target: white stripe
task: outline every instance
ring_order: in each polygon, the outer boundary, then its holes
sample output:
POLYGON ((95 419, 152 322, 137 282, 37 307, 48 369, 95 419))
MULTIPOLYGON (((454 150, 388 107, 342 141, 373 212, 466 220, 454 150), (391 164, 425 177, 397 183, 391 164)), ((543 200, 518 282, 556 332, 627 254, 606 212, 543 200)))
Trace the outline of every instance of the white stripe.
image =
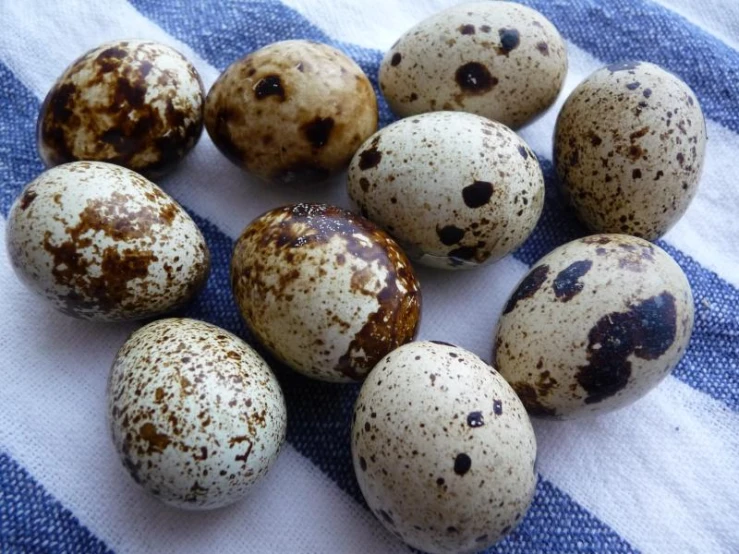
POLYGON ((739 552, 739 546, 739 434, 739 416, 719 402, 673 378, 669 378, 644 398, 628 408, 589 420, 561 422, 535 421, 535 428, 538 441, 538 468, 542 474, 607 523, 622 536, 645 553, 666 553, 739 552))
MULTIPOLYGON (((739 147, 739 135, 711 120, 707 120, 709 140, 701 185, 687 213, 664 238, 685 253, 735 286, 739 287, 739 249, 736 245, 736 239, 739 235, 739 197, 736 193, 736 175, 735 160, 739 147)), ((322 0, 317 3, 312 0, 287 0, 283 3, 289 4, 333 37, 340 40, 353 41, 368 47, 387 49, 406 30, 422 19, 441 9, 459 3, 455 0, 437 0, 426 2, 396 3, 391 0, 368 2, 322 0), (317 9, 316 4, 322 5, 324 9, 317 9)), ((534 150, 548 159, 552 160, 552 138, 556 117, 568 94, 586 77, 605 64, 568 41, 569 71, 563 91, 555 105, 541 118, 519 132, 534 150)), ((732 29, 739 28, 739 10, 728 10, 725 0, 707 0, 713 14, 725 13, 723 20, 732 29)), ((663 0, 675 4, 692 5, 691 0, 663 0)), ((703 10, 704 1, 694 6, 694 12, 703 10)))
MULTIPOLYGON (((102 325, 74 320, 58 313, 23 288, 12 273, 5 249, 0 247, 0 304, 5 312, 17 316, 0 318, 3 385, 0 390, 0 449, 7 451, 94 533, 113 549, 127 552, 190 553, 215 552, 291 552, 299 545, 304 552, 408 552, 360 504, 356 503, 291 446, 285 448, 272 471, 244 502, 214 512, 192 513, 170 509, 140 491, 125 472, 113 448, 106 423, 105 390, 109 365, 117 349, 135 325, 102 325)), ((4 244, 5 221, 0 218, 0 244, 4 244)))
POLYGON ((739 51, 739 10, 733 9, 726 0, 702 0, 698 2, 694 0, 651 0, 677 13, 715 37, 721 40, 732 48, 739 51))

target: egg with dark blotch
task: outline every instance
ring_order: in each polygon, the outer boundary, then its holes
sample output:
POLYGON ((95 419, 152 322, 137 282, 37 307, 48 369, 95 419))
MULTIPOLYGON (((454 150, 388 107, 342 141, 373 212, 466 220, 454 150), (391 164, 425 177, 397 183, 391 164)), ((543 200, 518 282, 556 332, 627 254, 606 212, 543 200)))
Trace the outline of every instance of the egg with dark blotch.
POLYGON ((118 352, 112 366, 108 386, 108 419, 115 448, 125 468, 137 484, 167 504, 184 509, 211 509, 225 506, 243 498, 268 471, 275 461, 284 442, 286 430, 286 407, 279 383, 264 360, 245 342, 228 332, 211 324, 191 319, 163 319, 150 324, 133 333, 118 352))
POLYGON ((208 277, 211 257, 204 239, 195 223, 181 206, 154 184, 133 171, 109 163, 80 161, 62 165, 48 170, 27 185, 8 213, 6 240, 10 260, 18 276, 30 289, 44 297, 64 313, 83 319, 115 321, 154 317, 180 307, 201 289, 208 277))
POLYGON ((704 160, 707 137, 704 117, 695 94, 679 78, 656 65, 645 62, 624 62, 610 65, 595 72, 582 82, 569 96, 558 117, 555 134, 555 164, 564 194, 583 222, 594 231, 629 234, 653 240, 667 232, 684 214, 697 190, 704 160))
POLYGON ((205 124, 210 137, 222 153, 234 163, 259 178, 270 182, 302 184, 320 182, 345 169, 352 155, 363 141, 376 130, 378 115, 376 98, 371 84, 362 70, 352 59, 331 46, 307 40, 289 40, 271 44, 235 62, 225 70, 211 88, 206 99, 205 124))
POLYGON ((410 263, 398 246, 388 235, 363 218, 337 207, 317 204, 298 204, 275 209, 255 219, 244 231, 235 246, 231 267, 232 288, 237 303, 248 326, 256 337, 279 359, 295 370, 313 378, 337 382, 360 381, 385 354, 413 339, 419 323, 421 306, 420 289, 410 263))
POLYGON ((53 85, 42 106, 37 125, 38 148, 41 158, 48 167, 79 160, 94 160, 119 164, 153 179, 166 174, 195 146, 202 132, 203 120, 204 88, 196 69, 185 57, 171 47, 151 41, 123 40, 104 44, 88 52, 72 63, 53 85))
POLYGON ((515 129, 533 121, 555 102, 566 77, 568 64, 565 43, 555 27, 540 13, 520 3, 491 1, 459 4, 423 20, 399 38, 382 60, 379 73, 380 88, 392 111, 400 117, 441 110, 465 111, 485 116, 515 129))
POLYGON ((509 533, 522 521, 532 500, 536 484, 536 441, 529 417, 515 392, 497 372, 475 355, 459 347, 431 341, 410 343, 399 348, 381 360, 365 381, 355 405, 352 429, 352 455, 355 473, 362 493, 370 509, 390 532, 413 547, 426 552, 439 554, 483 551, 509 533))
POLYGON ((680 266, 662 249, 642 239, 628 235, 602 234, 575 240, 558 248, 537 262, 512 293, 499 320, 494 347, 494 364, 517 392, 531 415, 552 418, 571 418, 610 411, 627 405, 644 396, 674 369, 687 349, 694 322, 694 307, 690 285, 680 266))
POLYGON ((412 259, 426 265, 447 269, 467 269, 500 259, 521 245, 534 229, 542 211, 544 200, 544 180, 537 158, 524 141, 504 125, 473 114, 454 112, 436 112, 403 119, 381 130, 362 145, 351 162, 348 174, 348 193, 358 211, 383 228, 397 240, 412 259))

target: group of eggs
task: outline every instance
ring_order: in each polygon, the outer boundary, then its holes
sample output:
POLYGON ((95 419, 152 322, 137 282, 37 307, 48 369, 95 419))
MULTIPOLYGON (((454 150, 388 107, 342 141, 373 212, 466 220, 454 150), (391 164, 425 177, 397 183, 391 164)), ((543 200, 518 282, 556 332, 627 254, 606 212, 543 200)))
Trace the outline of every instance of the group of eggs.
MULTIPOLYGON (((521 245, 535 227, 544 206, 544 180, 535 154, 513 130, 529 122, 554 103, 568 70, 565 46, 554 26, 536 11, 511 2, 461 4, 423 21, 397 40, 380 65, 380 87, 394 114, 405 118, 377 132, 377 103, 370 81, 353 61, 328 45, 296 40, 271 44, 230 65, 206 95, 193 65, 168 46, 132 40, 106 44, 83 55, 64 72, 44 101, 38 124, 39 151, 49 169, 28 185, 11 209, 6 233, 10 259, 20 278, 65 313, 87 319, 112 321, 158 317, 184 304, 205 284, 211 259, 204 238, 186 211, 147 178, 159 178, 193 148, 205 126, 214 143, 230 160, 270 184, 318 182, 347 168, 349 196, 358 213, 320 204, 296 204, 271 210, 250 223, 236 243, 230 268, 234 297, 252 333, 278 360, 309 377, 336 382, 364 382, 355 407, 351 441, 355 472, 367 503, 385 527, 412 546, 432 552, 478 551, 496 542, 518 523, 530 504, 535 486, 535 439, 528 415, 566 418, 618 408, 645 394, 676 366, 687 345, 693 325, 692 295, 686 277, 670 256, 652 243, 684 213, 697 187, 706 140, 704 119, 692 91, 676 77, 649 63, 618 63, 595 72, 575 89, 560 112, 555 133, 555 163, 564 193, 583 221, 597 234, 561 246, 534 265, 509 298, 496 329, 492 368, 470 352, 445 343, 413 342, 421 315, 420 288, 409 260, 443 269, 466 269, 497 260, 521 245)), ((115 445, 132 478, 170 505, 213 509, 238 500, 273 463, 285 438, 286 410, 279 384, 261 356, 237 336, 201 321, 169 318, 153 322, 134 332, 116 355, 109 382, 109 418, 115 445)))

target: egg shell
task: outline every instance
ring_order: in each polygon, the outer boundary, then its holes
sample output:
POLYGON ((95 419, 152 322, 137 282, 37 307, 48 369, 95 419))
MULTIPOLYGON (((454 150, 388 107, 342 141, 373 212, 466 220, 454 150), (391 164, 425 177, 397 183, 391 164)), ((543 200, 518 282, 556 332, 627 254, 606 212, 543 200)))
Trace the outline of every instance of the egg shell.
POLYGON ((347 382, 361 380, 384 355, 414 338, 420 319, 421 299, 419 286, 408 259, 390 237, 367 220, 340 208, 317 204, 298 204, 275 209, 259 217, 248 226, 236 243, 231 268, 232 285, 235 299, 248 326, 255 335, 275 356, 294 369, 308 376, 326 381, 347 382))
POLYGON ((457 112, 436 112, 403 119, 381 130, 361 146, 351 162, 348 175, 349 196, 357 210, 390 233, 403 247, 411 258, 423 264, 446 269, 466 269, 499 259, 522 244, 533 230, 541 214, 544 198, 544 179, 536 157, 524 141, 507 127, 477 115, 457 112))
POLYGON ((530 122, 555 102, 567 74, 567 55, 564 42, 556 29, 542 14, 528 7, 511 2, 474 2, 457 5, 425 19, 404 34, 386 54, 380 66, 379 79, 381 90, 391 109, 397 116, 404 117, 430 111, 447 110, 472 112, 500 122, 515 129, 530 122))
POLYGON ((602 234, 575 240, 558 248, 537 262, 512 293, 499 320, 495 341, 494 364, 516 391, 532 416, 571 418, 614 410, 641 398, 671 372, 687 349, 694 321, 693 297, 686 276, 674 260, 656 245, 629 235, 602 234))
POLYGON ((58 309, 77 318, 105 321, 129 320, 155 316, 182 306, 203 286, 209 273, 210 255, 203 237, 195 223, 181 206, 154 184, 133 171, 108 163, 83 161, 61 165, 48 170, 27 185, 10 210, 6 230, 6 242, 11 262, 19 278, 32 290, 48 299, 58 309))
POLYGON ((645 62, 625 62, 607 66, 590 75, 569 96, 558 117, 555 134, 555 160, 557 171, 564 193, 584 223, 594 231, 630 234, 651 240, 658 238, 677 222, 687 209, 697 190, 704 159, 707 136, 704 117, 696 97, 687 85, 674 75, 653 64, 645 62))
POLYGON ((377 129, 377 103, 372 86, 360 67, 342 52, 327 45, 305 40, 289 40, 274 43, 252 53, 228 67, 213 85, 206 100, 205 122, 208 133, 220 151, 236 164, 261 179, 273 182, 317 182, 345 169, 357 147, 377 129))
POLYGON ((370 508, 387 529, 413 547, 432 553, 478 552, 493 544, 519 523, 531 503, 536 483, 535 461, 536 441, 527 413, 514 391, 494 369, 470 352, 445 343, 415 342, 403 346, 386 356, 371 373, 363 385, 355 406, 352 430, 352 458, 360 488, 370 508))
POLYGON ((198 320, 173 318, 156 321, 134 332, 117 354, 112 366, 108 387, 108 418, 115 447, 131 477, 147 491, 169 505, 189 509, 208 509, 221 507, 241 499, 267 472, 277 458, 286 434, 286 407, 279 384, 266 362, 244 341, 219 327, 198 320))
POLYGON ((88 52, 72 63, 57 80, 45 98, 38 120, 37 137, 40 156, 48 167, 78 160, 92 160, 116 163, 152 178, 158 177, 170 171, 196 144, 202 132, 203 120, 204 88, 196 69, 185 57, 171 47, 151 41, 123 40, 106 43, 88 52))

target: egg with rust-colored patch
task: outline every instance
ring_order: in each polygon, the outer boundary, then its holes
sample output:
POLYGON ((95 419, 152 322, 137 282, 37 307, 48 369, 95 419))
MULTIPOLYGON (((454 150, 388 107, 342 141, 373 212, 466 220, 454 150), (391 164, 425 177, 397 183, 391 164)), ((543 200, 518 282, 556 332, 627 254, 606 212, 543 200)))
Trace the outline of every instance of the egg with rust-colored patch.
POLYGON ((530 413, 536 416, 565 419, 610 411, 627 405, 644 396, 673 370, 686 351, 693 327, 694 309, 690 285, 680 266, 662 249, 642 239, 628 235, 602 234, 579 239, 559 247, 537 262, 512 293, 499 320, 494 347, 494 364, 517 392, 530 413))
POLYGON ((307 40, 289 40, 270 44, 235 62, 225 70, 211 88, 206 99, 205 124, 210 137, 222 153, 234 163, 262 180, 279 183, 308 183, 319 182, 344 169, 360 144, 377 129, 377 103, 372 86, 360 67, 350 58, 331 46, 307 40))
POLYGON ((531 504, 536 484, 536 439, 526 410, 507 382, 491 367, 471 352, 446 343, 423 341, 404 345, 383 358, 364 382, 354 409, 352 432, 352 459, 359 486, 370 509, 390 532, 413 547, 429 553, 452 554, 483 551, 509 533, 521 522, 531 504))
POLYGON ((412 259, 426 265, 446 269, 469 269, 497 260, 519 247, 531 233, 538 222, 544 203, 544 179, 536 156, 521 138, 504 125, 474 114, 455 112, 435 112, 403 119, 381 130, 362 145, 351 162, 348 174, 348 189, 350 198, 359 211, 394 237, 412 259))
POLYGON ((30 289, 44 297, 62 312, 79 318, 104 321, 119 321, 157 316, 181 306, 202 288, 209 274, 210 256, 203 236, 195 223, 181 206, 154 184, 133 171, 109 163, 80 161, 61 165, 48 170, 27 185, 11 208, 7 221, 6 240, 10 260, 18 276, 30 289))
POLYGON ((463 3, 444 10, 422 21, 402 35, 386 54, 381 64, 379 74, 380 88, 392 111, 401 117, 442 110, 465 111, 484 116, 515 129, 531 122, 554 103, 563 85, 568 65, 565 43, 553 24, 540 13, 526 6, 512 2, 491 1, 463 3))
POLYGON ((151 41, 123 40, 104 44, 91 50, 72 63, 57 80, 45 98, 38 118, 37 137, 40 156, 48 167, 78 160, 93 160, 119 164, 153 179, 170 171, 196 144, 202 132, 203 120, 204 88, 196 69, 185 57, 171 47, 151 41))
POLYGON ((242 499, 268 471, 275 461, 284 442, 286 430, 286 406, 278 381, 265 361, 244 341, 217 326, 197 320, 173 318, 156 321, 134 332, 118 352, 112 366, 108 386, 108 418, 114 445, 126 469, 137 484, 167 504, 184 509, 209 509, 221 507, 242 499))
POLYGON ((275 209, 257 218, 245 229, 235 246, 231 267, 232 288, 236 301, 247 324, 256 337, 279 359, 295 370, 313 378, 337 382, 361 381, 385 354, 413 339, 419 323, 421 306, 420 289, 410 263, 398 246, 387 234, 363 218, 340 208, 319 204, 296 204, 275 209))
POLYGON ((705 120, 696 96, 684 82, 659 66, 645 62, 623 62, 607 66, 591 74, 571 93, 558 116, 555 133, 554 159, 562 190, 582 221, 595 232, 624 233, 654 240, 668 231, 684 214, 697 191, 704 161, 707 138, 705 120))

